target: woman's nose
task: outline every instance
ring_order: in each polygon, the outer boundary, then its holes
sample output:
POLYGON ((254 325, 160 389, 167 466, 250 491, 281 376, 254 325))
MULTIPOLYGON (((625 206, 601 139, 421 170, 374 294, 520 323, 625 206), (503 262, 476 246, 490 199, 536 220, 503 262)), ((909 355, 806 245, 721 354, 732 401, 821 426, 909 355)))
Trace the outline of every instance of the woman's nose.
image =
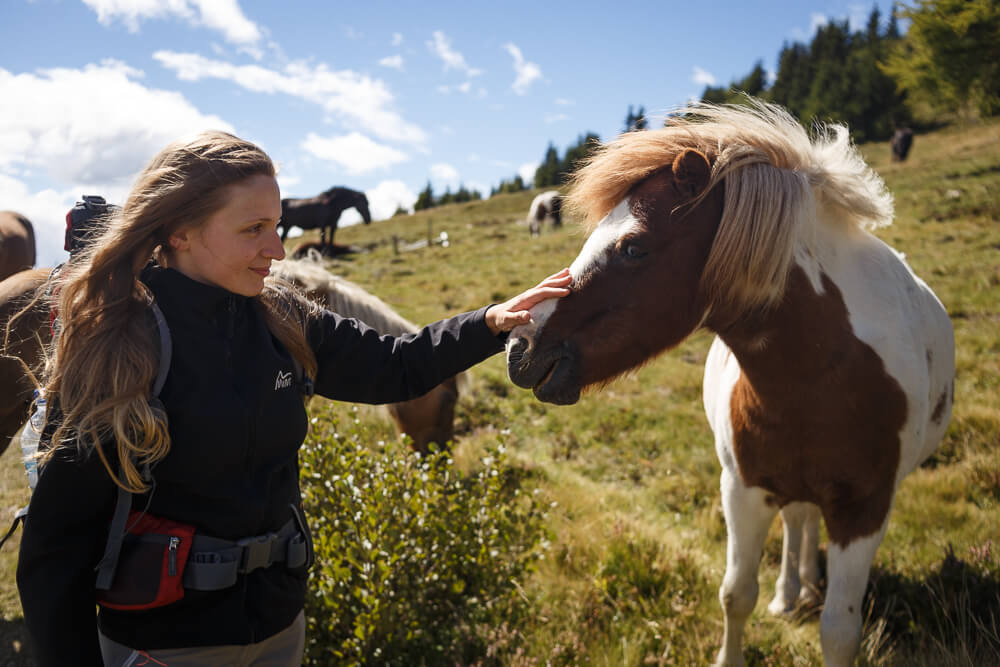
POLYGON ((286 253, 279 234, 275 231, 268 235, 268 242, 264 249, 263 254, 269 258, 277 260, 282 260, 285 256, 286 253))

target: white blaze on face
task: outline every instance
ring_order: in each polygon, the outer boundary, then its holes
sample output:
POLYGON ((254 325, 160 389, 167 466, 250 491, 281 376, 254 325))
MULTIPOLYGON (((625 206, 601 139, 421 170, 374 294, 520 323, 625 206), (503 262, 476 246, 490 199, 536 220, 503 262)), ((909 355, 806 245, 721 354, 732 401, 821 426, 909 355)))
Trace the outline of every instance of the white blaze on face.
MULTIPOLYGON (((591 271, 600 268, 607 260, 609 249, 614 247, 620 239, 638 229, 639 223, 631 213, 629 202, 627 197, 601 221, 588 238, 578 256, 570 266, 570 272, 575 282, 591 271)), ((519 338, 525 338, 530 342, 554 311, 558 303, 558 299, 550 299, 537 304, 530 310, 531 320, 528 324, 519 326, 513 329, 508 339, 508 344, 519 338)))

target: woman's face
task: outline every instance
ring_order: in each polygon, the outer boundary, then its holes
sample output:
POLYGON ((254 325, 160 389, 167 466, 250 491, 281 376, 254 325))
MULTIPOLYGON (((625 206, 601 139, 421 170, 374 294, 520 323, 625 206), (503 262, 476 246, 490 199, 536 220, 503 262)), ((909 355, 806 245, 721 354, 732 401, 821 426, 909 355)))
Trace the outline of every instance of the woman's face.
POLYGON ((256 296, 261 292, 272 261, 282 259, 286 253, 276 230, 281 214, 280 194, 276 179, 266 175, 254 175, 239 183, 228 186, 228 202, 199 227, 179 230, 170 236, 171 253, 168 258, 169 265, 193 280, 220 287, 242 296, 256 296))

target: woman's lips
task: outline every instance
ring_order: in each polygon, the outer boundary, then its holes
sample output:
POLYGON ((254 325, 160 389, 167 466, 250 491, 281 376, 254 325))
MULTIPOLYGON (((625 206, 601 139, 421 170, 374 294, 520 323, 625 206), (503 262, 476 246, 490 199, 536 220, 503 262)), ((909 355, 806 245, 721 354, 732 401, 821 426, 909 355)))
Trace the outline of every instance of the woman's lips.
POLYGON ((255 268, 251 267, 251 270, 261 276, 266 278, 270 273, 270 268, 255 268))

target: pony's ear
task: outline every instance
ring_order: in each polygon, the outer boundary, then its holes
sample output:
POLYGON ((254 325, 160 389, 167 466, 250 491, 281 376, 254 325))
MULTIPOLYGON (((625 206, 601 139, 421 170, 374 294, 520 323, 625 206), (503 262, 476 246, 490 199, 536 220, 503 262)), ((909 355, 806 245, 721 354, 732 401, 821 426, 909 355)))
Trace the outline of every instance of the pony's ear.
POLYGON ((679 153, 672 164, 674 182, 675 186, 680 194, 689 198, 694 197, 701 193, 708 184, 711 176, 711 167, 707 157, 702 153, 694 149, 689 148, 679 153))

